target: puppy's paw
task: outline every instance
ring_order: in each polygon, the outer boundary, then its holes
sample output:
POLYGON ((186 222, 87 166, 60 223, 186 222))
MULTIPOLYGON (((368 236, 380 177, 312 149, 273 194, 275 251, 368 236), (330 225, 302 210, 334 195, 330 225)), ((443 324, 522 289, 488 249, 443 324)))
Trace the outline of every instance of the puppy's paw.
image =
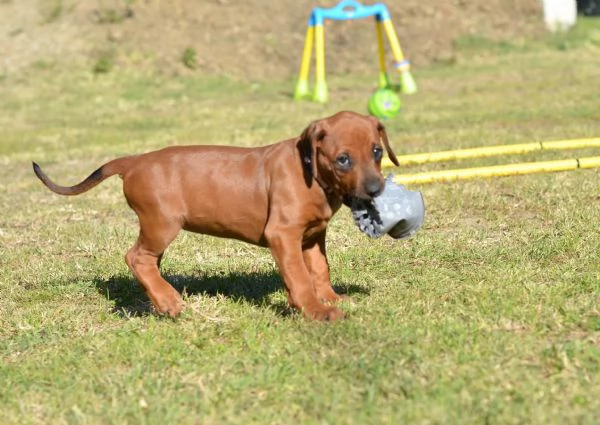
POLYGON ((160 314, 169 316, 173 318, 177 317, 181 312, 183 308, 183 302, 180 294, 173 288, 165 294, 162 294, 157 297, 151 297, 151 300, 154 306, 156 311, 160 314))
POLYGON ((317 299, 325 304, 335 304, 339 302, 344 302, 350 300, 349 296, 341 295, 336 293, 331 286, 323 286, 325 287, 316 288, 317 299))
POLYGON ((324 304, 321 308, 315 309, 311 311, 305 311, 306 316, 312 319, 320 321, 335 321, 346 318, 344 314, 339 308, 332 306, 324 306, 324 304))

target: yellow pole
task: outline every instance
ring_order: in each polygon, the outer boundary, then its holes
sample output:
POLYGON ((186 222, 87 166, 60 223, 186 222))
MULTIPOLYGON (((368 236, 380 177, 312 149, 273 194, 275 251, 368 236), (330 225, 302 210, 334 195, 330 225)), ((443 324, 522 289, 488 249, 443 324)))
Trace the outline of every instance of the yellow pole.
POLYGON ((552 172, 575 170, 579 168, 586 169, 600 167, 600 157, 588 157, 577 159, 570 159, 551 161, 510 164, 494 166, 463 169, 445 170, 395 176, 394 181, 398 184, 422 184, 440 182, 451 182, 479 178, 484 178, 552 172))
POLYGON ((387 35, 395 60, 399 63, 404 62, 405 58, 400 45, 397 35, 390 19, 384 19, 382 23, 387 35))
POLYGON ((378 56, 380 73, 379 76, 379 84, 380 88, 385 88, 389 86, 389 79, 387 74, 387 70, 385 60, 384 42, 383 35, 383 30, 381 21, 375 19, 377 40, 378 46, 378 56))
POLYGON ((382 23, 386 32, 390 45, 392 51, 397 64, 398 71, 400 72, 401 84, 402 92, 406 94, 412 94, 417 91, 417 87, 410 71, 410 65, 404 56, 397 35, 390 19, 384 19, 382 23))
MULTIPOLYGON (((579 139, 562 140, 543 142, 536 142, 521 144, 502 145, 455 150, 443 151, 397 156, 400 165, 404 166, 437 162, 442 162, 463 159, 467 159, 506 155, 518 155, 536 151, 549 150, 568 150, 586 148, 600 148, 600 138, 581 138, 579 139)), ((395 166, 388 158, 384 158, 382 165, 383 168, 389 168, 395 166)))
POLYGON ((596 168, 600 167, 600 157, 584 157, 586 158, 582 158, 578 159, 579 164, 579 168, 586 169, 596 168))
POLYGON ((584 148, 595 148, 600 147, 600 137, 598 138, 585 138, 565 140, 561 140, 545 142, 541 142, 543 150, 564 150, 584 148))
POLYGON ((313 99, 315 102, 324 103, 328 102, 328 92, 325 77, 325 66, 324 27, 320 23, 315 26, 315 66, 316 70, 315 85, 315 89, 313 99))
POLYGON ((314 27, 309 25, 306 34, 305 42, 299 76, 294 95, 294 99, 299 100, 309 96, 309 91, 308 82, 312 52, 314 33, 314 27))

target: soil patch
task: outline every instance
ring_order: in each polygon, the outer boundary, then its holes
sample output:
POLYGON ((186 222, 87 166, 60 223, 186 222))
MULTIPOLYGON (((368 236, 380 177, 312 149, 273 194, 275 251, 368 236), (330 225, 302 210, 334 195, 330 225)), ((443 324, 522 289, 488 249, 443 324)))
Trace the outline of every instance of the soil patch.
MULTIPOLYGON (((168 73, 182 73, 193 72, 255 79, 291 77, 297 73, 303 46, 308 16, 315 5, 326 7, 334 6, 337 1, 282 0, 276 1, 252 0, 85 0, 0 0, 0 74, 10 74, 30 65, 47 66, 59 63, 88 67, 100 72, 116 67, 141 67, 168 73)), ((404 0, 400 2, 387 2, 393 22, 407 57, 417 66, 436 61, 451 61, 455 55, 454 42, 461 37, 472 36, 501 40, 532 35, 543 30, 540 0, 404 0)), ((374 22, 370 19, 351 23, 337 22, 326 26, 326 48, 328 72, 341 73, 377 68, 374 22)))

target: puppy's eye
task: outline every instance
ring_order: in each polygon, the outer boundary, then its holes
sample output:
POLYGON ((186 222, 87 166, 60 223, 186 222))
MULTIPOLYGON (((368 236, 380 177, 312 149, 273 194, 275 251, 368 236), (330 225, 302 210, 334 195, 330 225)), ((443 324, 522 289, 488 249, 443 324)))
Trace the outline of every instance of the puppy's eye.
POLYGON ((352 164, 351 157, 347 154, 340 154, 336 159, 336 163, 339 168, 346 170, 351 168, 352 164))
POLYGON ((378 148, 377 146, 373 148, 373 157, 376 162, 382 161, 381 160, 383 156, 383 151, 379 146, 378 148))

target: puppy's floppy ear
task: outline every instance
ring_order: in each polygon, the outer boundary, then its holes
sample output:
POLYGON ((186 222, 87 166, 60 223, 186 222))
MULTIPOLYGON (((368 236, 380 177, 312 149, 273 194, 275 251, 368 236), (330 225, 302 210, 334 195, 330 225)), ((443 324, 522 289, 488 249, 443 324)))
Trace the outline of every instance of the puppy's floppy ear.
POLYGON ((394 165, 398 166, 400 165, 395 154, 392 150, 389 141, 386 130, 382 123, 378 119, 372 118, 379 134, 380 139, 382 140, 385 148, 390 159, 394 165))
POLYGON ((305 180, 308 186, 310 187, 314 178, 317 176, 316 153, 318 147, 324 138, 326 134, 325 126, 322 120, 311 122, 309 125, 302 133, 298 142, 297 147, 301 157, 305 180))

